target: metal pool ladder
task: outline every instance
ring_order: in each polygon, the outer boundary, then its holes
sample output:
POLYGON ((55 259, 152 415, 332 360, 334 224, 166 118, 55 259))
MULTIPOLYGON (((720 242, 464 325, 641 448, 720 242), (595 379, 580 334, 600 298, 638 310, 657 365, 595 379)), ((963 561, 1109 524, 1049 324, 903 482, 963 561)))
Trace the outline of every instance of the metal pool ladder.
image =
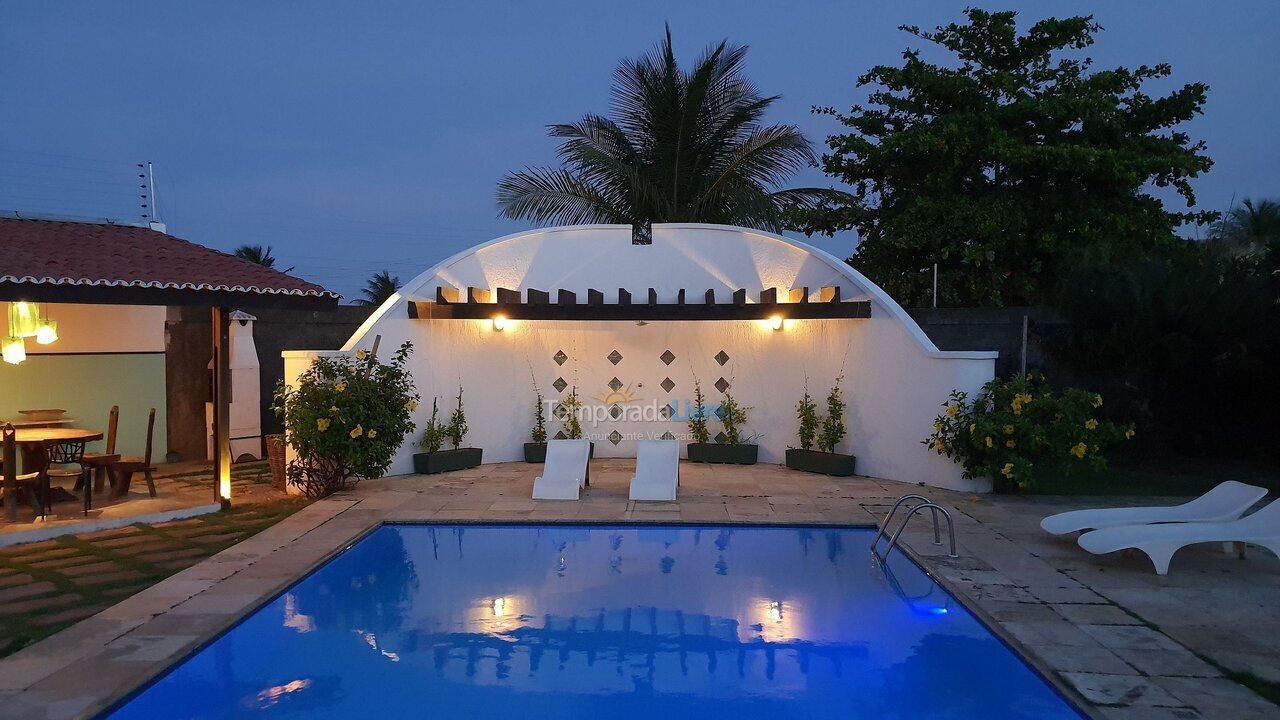
POLYGON ((944 508, 932 502, 926 497, 916 494, 908 494, 899 498, 885 517, 871 545, 871 552, 882 560, 886 559, 911 519, 922 510, 929 509, 933 517, 934 544, 941 544, 940 526, 938 520, 939 514, 946 519, 950 544, 950 557, 957 557, 953 522, 949 512, 944 508), (918 504, 907 508, 906 515, 892 536, 882 556, 877 551, 877 546, 898 510, 910 500, 920 500, 918 504))

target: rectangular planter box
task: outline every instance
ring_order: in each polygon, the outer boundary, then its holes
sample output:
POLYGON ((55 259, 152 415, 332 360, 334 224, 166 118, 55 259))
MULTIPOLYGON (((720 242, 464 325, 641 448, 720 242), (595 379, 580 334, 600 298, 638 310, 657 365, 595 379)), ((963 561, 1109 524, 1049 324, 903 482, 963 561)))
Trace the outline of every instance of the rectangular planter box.
POLYGON ((547 447, 547 443, 540 443, 528 442, 523 444, 524 460, 528 463, 544 463, 546 455, 547 447))
POLYGON ((415 453, 413 459, 415 472, 421 474, 432 474, 471 468, 479 466, 482 460, 482 448, 460 448, 455 450, 444 450, 434 453, 415 453))
POLYGON ((807 472, 840 477, 847 477, 855 474, 855 468, 856 456, 811 450, 795 449, 787 449, 785 463, 787 467, 807 472))
POLYGON ((688 461, 695 462, 750 465, 756 464, 758 455, 758 446, 753 444, 745 444, 733 445, 714 443, 688 443, 687 448, 688 461))
MULTIPOLYGON (((523 443, 524 457, 525 462, 530 463, 545 463, 547 447, 547 443, 530 443, 523 443)), ((594 458, 594 441, 589 446, 589 457, 594 458)))

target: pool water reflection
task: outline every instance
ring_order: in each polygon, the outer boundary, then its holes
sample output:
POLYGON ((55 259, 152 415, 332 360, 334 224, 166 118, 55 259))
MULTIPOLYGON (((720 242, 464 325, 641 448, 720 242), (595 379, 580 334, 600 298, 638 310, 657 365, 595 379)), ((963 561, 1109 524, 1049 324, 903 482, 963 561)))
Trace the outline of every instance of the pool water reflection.
POLYGON ((881 566, 866 552, 872 533, 864 529, 580 526, 393 525, 380 528, 203 649, 111 714, 109 718, 360 717, 764 718, 1076 718, 1080 716, 908 558, 896 552, 881 566))

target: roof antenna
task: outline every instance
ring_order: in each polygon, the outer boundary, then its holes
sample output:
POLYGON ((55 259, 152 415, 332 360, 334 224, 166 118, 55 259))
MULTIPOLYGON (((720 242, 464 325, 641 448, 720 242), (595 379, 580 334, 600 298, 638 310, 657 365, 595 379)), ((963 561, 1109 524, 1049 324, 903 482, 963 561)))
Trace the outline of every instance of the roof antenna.
POLYGON ((151 210, 151 219, 149 223, 150 229, 163 233, 167 232, 166 224, 161 221, 156 200, 156 192, 155 187, 153 165, 151 161, 146 161, 146 172, 150 206, 151 210))

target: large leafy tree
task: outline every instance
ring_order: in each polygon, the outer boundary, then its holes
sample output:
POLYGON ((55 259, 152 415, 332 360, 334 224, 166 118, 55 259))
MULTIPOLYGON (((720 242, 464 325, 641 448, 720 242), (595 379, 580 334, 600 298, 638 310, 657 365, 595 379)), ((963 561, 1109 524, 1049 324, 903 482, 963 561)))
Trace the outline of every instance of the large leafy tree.
POLYGON ((1214 248, 1231 257, 1251 258, 1262 262, 1271 270, 1277 269, 1280 258, 1280 202, 1273 200, 1258 200, 1244 199, 1239 205, 1232 208, 1212 226, 1209 237, 1214 248))
POLYGON ((391 276, 389 272, 385 270, 372 275, 361 292, 363 297, 354 299, 352 304, 364 306, 380 306, 389 298, 399 290, 401 284, 398 276, 391 276))
POLYGON ((615 72, 610 118, 589 114, 574 123, 550 125, 550 135, 562 140, 558 152, 563 168, 530 168, 507 175, 498 185, 498 202, 502 216, 545 224, 680 222, 724 223, 774 230, 782 228, 784 213, 791 207, 812 205, 815 199, 832 193, 819 189, 778 189, 800 168, 817 161, 810 143, 793 125, 762 125, 763 115, 779 96, 763 96, 742 72, 746 48, 721 43, 708 51, 689 72, 680 68, 674 55, 669 28, 663 41, 647 56, 622 62, 615 72))
POLYGON ((799 216, 795 226, 811 234, 855 230, 861 240, 850 262, 904 303, 923 304, 931 297, 932 265, 939 265, 939 301, 951 305, 1033 304, 1049 299, 1059 278, 1086 257, 1093 262, 1132 256, 1171 241, 1179 224, 1213 220, 1213 213, 1170 210, 1163 200, 1180 197, 1190 209, 1195 200, 1190 181, 1211 167, 1203 146, 1177 127, 1201 112, 1208 88, 1202 83, 1188 84, 1157 98, 1143 92, 1144 84, 1170 76, 1168 64, 1099 70, 1079 52, 1092 45, 1100 27, 1091 16, 1041 20, 1020 35, 1014 13, 968 9, 966 23, 952 23, 929 32, 906 25, 902 29, 955 57, 945 65, 928 61, 919 50, 905 50, 901 66, 878 65, 859 78, 858 86, 871 88, 866 102, 844 113, 828 107, 815 110, 837 118, 849 131, 829 137, 823 170, 853 187, 854 202, 832 202, 799 216))

